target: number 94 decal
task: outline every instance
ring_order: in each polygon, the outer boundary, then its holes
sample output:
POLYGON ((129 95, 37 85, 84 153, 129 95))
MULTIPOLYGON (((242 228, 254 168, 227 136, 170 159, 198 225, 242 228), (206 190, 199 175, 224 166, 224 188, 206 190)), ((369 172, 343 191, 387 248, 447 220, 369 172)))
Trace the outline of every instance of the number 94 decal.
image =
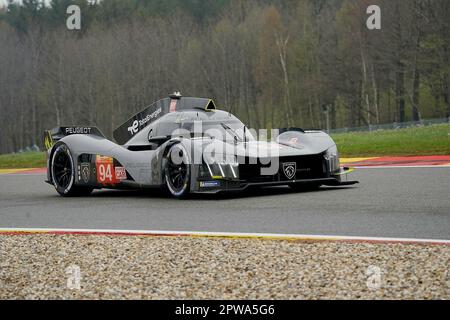
POLYGON ((96 173, 97 182, 104 185, 112 185, 117 184, 120 180, 124 180, 127 178, 125 168, 117 166, 116 168, 114 165, 114 159, 111 157, 96 155, 96 169, 97 175, 96 173))

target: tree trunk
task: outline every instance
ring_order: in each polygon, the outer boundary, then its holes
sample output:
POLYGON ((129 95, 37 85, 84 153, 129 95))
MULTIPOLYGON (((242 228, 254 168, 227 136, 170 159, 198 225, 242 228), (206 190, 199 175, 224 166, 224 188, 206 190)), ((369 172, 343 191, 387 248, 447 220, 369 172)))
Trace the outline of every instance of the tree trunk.
POLYGON ((413 90, 412 105, 412 121, 419 121, 420 119, 419 109, 420 83, 420 74, 416 64, 414 72, 413 90))
POLYGON ((420 45, 420 31, 418 31, 418 34, 416 42, 415 55, 414 62, 413 83, 413 87, 412 108, 412 121, 420 121, 419 106, 420 84, 420 72, 418 66, 418 53, 420 45))
POLYGON ((369 126, 371 124, 370 109, 370 101, 368 91, 367 89, 368 85, 367 68, 366 61, 363 48, 363 44, 361 38, 361 34, 360 36, 360 42, 359 40, 360 48, 361 61, 362 71, 362 75, 361 94, 361 98, 364 103, 365 103, 365 107, 367 115, 367 122, 369 126))
POLYGON ((374 65, 372 62, 371 67, 371 75, 372 85, 374 97, 373 97, 376 120, 376 123, 379 124, 380 122, 379 112, 379 108, 378 104, 379 96, 378 88, 375 75, 374 65))
POLYGON ((398 66, 398 69, 396 73, 396 91, 397 113, 397 121, 400 122, 405 122, 405 99, 404 95, 405 91, 404 86, 404 67, 403 63, 399 62, 397 66, 398 66))
POLYGON ((287 67, 287 45, 289 40, 289 36, 285 39, 281 39, 278 35, 276 41, 279 51, 279 55, 281 67, 282 67, 284 83, 285 91, 285 105, 287 110, 286 115, 286 121, 288 127, 292 126, 293 122, 293 114, 291 104, 289 84, 289 77, 287 67))
POLYGON ((446 108, 446 116, 447 118, 450 117, 450 100, 449 83, 448 74, 444 74, 443 81, 443 90, 442 94, 446 108))
POLYGON ((330 115, 330 125, 331 129, 336 129, 337 125, 336 124, 336 107, 334 104, 331 106, 330 115))

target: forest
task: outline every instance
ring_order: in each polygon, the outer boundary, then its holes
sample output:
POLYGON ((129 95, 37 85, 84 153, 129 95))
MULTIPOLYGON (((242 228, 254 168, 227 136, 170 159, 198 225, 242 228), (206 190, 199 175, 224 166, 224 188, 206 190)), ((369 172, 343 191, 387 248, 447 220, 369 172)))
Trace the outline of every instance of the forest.
POLYGON ((450 55, 450 1, 446 0, 107 0, 98 1, 78 0, 23 0, 19 2, 8 0, 0 10, 0 153, 10 153, 34 145, 42 146, 43 131, 60 125, 96 125, 111 139, 112 131, 137 111, 175 91, 180 91, 183 95, 213 98, 220 109, 230 110, 252 129, 296 127, 322 129, 326 127, 325 106, 329 111, 329 121, 332 128, 352 127, 435 118, 450 117, 449 61, 450 55), (67 30, 67 6, 77 4, 81 10, 81 30, 67 30), (366 25, 369 5, 378 5, 381 10, 381 30, 369 30, 366 25))

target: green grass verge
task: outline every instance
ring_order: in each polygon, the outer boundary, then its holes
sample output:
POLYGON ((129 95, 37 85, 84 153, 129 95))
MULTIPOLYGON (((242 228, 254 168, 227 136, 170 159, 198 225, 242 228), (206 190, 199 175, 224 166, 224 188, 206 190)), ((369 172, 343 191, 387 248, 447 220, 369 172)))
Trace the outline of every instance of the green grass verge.
MULTIPOLYGON (((356 157, 392 155, 450 155, 450 124, 419 127, 395 130, 386 130, 378 131, 336 134, 332 135, 337 144, 342 157, 356 157)), ((45 154, 42 152, 24 152, 26 153, 0 155, 0 169, 13 168, 32 168, 45 167, 45 154)))
POLYGON ((17 168, 36 168, 45 167, 45 152, 23 152, 25 153, 8 154, 0 155, 0 169, 17 168))
POLYGON ((422 127, 417 127, 394 130, 384 130, 369 132, 346 133, 331 135, 337 144, 342 157, 347 157, 395 155, 400 155, 404 156, 411 155, 450 155, 450 125, 445 124, 422 127))

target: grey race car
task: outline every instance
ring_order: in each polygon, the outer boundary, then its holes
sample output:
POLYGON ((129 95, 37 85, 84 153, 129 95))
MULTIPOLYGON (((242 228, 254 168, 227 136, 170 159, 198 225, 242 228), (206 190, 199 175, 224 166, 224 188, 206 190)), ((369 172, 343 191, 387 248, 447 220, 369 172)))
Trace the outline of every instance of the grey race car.
POLYGON ((180 198, 192 193, 216 193, 224 191, 240 191, 252 186, 288 185, 295 189, 316 188, 322 185, 334 186, 355 184, 357 181, 341 181, 341 177, 349 172, 349 168, 341 168, 336 145, 329 135, 320 131, 306 131, 297 128, 281 129, 272 141, 255 139, 254 134, 238 119, 229 112, 217 110, 214 102, 210 99, 183 97, 179 94, 173 94, 167 98, 157 101, 131 118, 113 132, 115 142, 108 140, 96 127, 82 126, 59 127, 45 132, 44 143, 47 150, 47 182, 53 185, 61 196, 77 196, 90 194, 94 189, 109 188, 115 189, 164 188, 175 197, 180 198))

